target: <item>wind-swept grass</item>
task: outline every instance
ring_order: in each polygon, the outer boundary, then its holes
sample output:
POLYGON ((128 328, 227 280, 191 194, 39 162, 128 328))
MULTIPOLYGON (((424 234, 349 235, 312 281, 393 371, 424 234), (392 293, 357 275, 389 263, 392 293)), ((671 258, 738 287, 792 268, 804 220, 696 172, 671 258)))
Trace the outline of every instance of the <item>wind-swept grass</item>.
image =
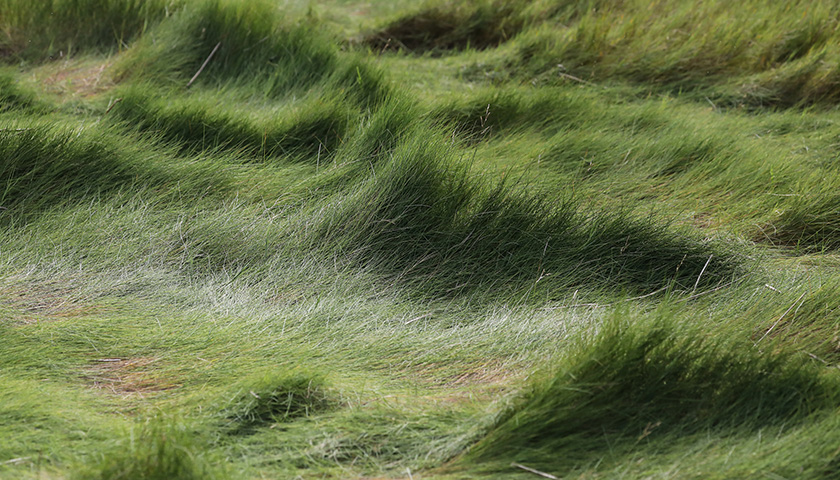
POLYGON ((278 115, 269 120, 254 120, 249 113, 228 109, 206 99, 185 99, 163 95, 155 99, 150 94, 154 89, 144 88, 120 92, 120 102, 115 104, 111 114, 129 129, 149 133, 152 138, 157 138, 178 145, 184 153, 197 153, 210 150, 224 150, 261 160, 279 157, 310 160, 313 156, 317 161, 322 155, 325 162, 338 147, 345 136, 351 119, 355 116, 351 107, 339 99, 316 98, 292 108, 293 114, 278 115))
POLYGON ((96 464, 81 467, 75 474, 73 478, 81 480, 106 479, 160 479, 220 479, 229 477, 216 468, 210 465, 202 448, 182 425, 166 426, 152 422, 131 432, 96 464))
POLYGON ((482 0, 467 2, 428 2, 415 11, 384 24, 380 29, 368 34, 365 41, 377 48, 394 47, 419 52, 488 47, 506 43, 502 59, 476 65, 476 72, 489 73, 491 77, 556 84, 571 82, 615 83, 619 81, 636 83, 657 91, 696 91, 698 100, 711 96, 728 106, 783 106, 836 103, 837 61, 835 49, 831 47, 836 41, 836 5, 830 2, 801 2, 773 4, 760 0, 739 4, 737 8, 726 2, 707 2, 700 6, 673 1, 587 2, 505 2, 501 5, 482 0))
POLYGON ((424 290, 444 293, 477 288, 493 288, 497 294, 510 287, 515 291, 533 290, 557 292, 586 285, 629 288, 645 292, 669 285, 677 289, 690 288, 696 281, 710 286, 732 279, 735 265, 727 256, 641 220, 615 214, 579 211, 575 198, 550 207, 536 196, 514 193, 513 188, 504 184, 486 185, 470 180, 454 159, 447 158, 449 146, 441 140, 434 142, 420 138, 408 140, 394 152, 392 161, 385 165, 353 194, 342 198, 334 217, 325 222, 315 240, 340 245, 341 251, 382 264, 399 272, 399 277, 419 281, 424 290))
POLYGON ((33 214, 42 213, 50 206, 146 186, 163 187, 162 190, 173 190, 164 186, 190 189, 198 184, 205 191, 211 184, 224 191, 224 173, 206 171, 193 178, 197 183, 190 182, 190 174, 179 176, 179 166, 163 153, 149 150, 143 146, 124 142, 110 131, 96 126, 73 126, 57 122, 51 125, 39 119, 22 117, 13 121, 4 122, 6 126, 0 132, 0 149, 5 160, 0 167, 3 178, 0 202, 6 209, 3 221, 18 220, 23 221, 33 214))
POLYGON ((32 2, 23 0, 8 0, 0 8, 0 60, 12 61, 25 60, 40 61, 68 56, 88 50, 112 51, 122 49, 171 12, 180 7, 181 0, 110 0, 106 1, 76 0, 48 0, 32 2))
MULTIPOLYGON (((196 78, 197 85, 215 87, 248 84, 258 94, 271 98, 282 97, 308 88, 340 70, 344 62, 338 58, 335 46, 323 35, 314 33, 311 25, 293 23, 283 18, 280 10, 270 2, 236 2, 215 0, 195 3, 185 7, 147 35, 125 55, 117 68, 117 78, 146 79, 180 87, 190 85, 193 77, 202 71, 196 78)), ((348 79, 364 83, 369 70, 357 64, 348 70, 348 79)))
POLYGON ((535 471, 571 478, 836 477, 839 337, 836 198, 838 117, 834 111, 835 5, 823 2, 778 4, 749 0, 738 8, 722 3, 556 1, 391 3, 210 0, 141 3, 113 0, 97 5, 60 0, 0 5, 0 53, 8 64, 0 78, 0 478, 532 478, 535 471), (89 89, 90 72, 107 80, 89 89))
POLYGON ((503 412, 485 437, 468 453, 466 458, 500 463, 516 461, 554 471, 587 462, 587 456, 598 457, 605 450, 624 451, 638 447, 640 441, 651 442, 674 435, 686 436, 707 431, 719 435, 780 424, 836 407, 838 390, 835 385, 822 379, 817 368, 798 359, 780 355, 759 354, 746 345, 736 346, 706 338, 694 329, 670 325, 672 314, 660 314, 659 319, 651 322, 626 319, 607 321, 591 338, 568 350, 567 356, 549 372, 535 377, 530 387, 503 412))

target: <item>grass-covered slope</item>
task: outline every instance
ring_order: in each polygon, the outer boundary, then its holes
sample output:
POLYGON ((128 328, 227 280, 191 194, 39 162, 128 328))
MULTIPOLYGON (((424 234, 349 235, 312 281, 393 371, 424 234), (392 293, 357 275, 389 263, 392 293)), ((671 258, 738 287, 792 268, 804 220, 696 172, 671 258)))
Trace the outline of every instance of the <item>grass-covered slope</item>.
POLYGON ((12 2, 0 8, 0 188, 0 478, 142 479, 269 478, 634 478, 833 478, 838 472, 838 319, 837 123, 833 77, 836 29, 833 4, 705 3, 692 9, 682 2, 322 2, 211 0, 138 2, 128 0, 12 2))
POLYGON ((760 0, 738 3, 711 1, 699 5, 678 1, 655 1, 639 0, 616 2, 594 1, 569 2, 546 0, 504 2, 492 0, 472 0, 465 2, 431 0, 382 22, 380 27, 364 32, 360 41, 377 49, 394 48, 420 54, 430 52, 437 54, 466 49, 480 49, 503 45, 502 53, 491 62, 474 64, 467 69, 491 74, 495 78, 537 80, 543 83, 584 82, 597 83, 632 82, 654 91, 695 91, 697 96, 709 95, 727 104, 787 106, 806 103, 837 103, 837 4, 828 1, 779 3, 760 0))

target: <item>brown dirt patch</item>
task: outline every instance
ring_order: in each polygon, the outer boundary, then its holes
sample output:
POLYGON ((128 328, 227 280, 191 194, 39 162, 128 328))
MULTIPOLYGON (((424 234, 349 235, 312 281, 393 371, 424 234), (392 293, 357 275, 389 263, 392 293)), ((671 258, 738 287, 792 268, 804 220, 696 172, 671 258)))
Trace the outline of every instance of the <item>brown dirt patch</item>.
POLYGON ((137 358, 107 358, 97 359, 86 369, 84 377, 90 384, 94 388, 104 392, 122 397, 144 397, 175 389, 183 386, 170 379, 166 379, 156 374, 155 365, 160 359, 152 357, 141 357, 137 358))

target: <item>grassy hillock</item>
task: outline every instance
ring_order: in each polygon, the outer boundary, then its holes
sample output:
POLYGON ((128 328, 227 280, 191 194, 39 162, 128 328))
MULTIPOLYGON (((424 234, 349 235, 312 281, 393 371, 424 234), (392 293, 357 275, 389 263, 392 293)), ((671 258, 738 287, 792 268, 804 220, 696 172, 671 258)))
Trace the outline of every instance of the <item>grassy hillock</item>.
POLYGON ((232 0, 136 1, 11 0, 0 5, 0 443, 0 478, 142 479, 345 478, 835 478, 838 472, 840 361, 840 234, 837 6, 830 2, 775 2, 577 1, 281 2, 232 0))

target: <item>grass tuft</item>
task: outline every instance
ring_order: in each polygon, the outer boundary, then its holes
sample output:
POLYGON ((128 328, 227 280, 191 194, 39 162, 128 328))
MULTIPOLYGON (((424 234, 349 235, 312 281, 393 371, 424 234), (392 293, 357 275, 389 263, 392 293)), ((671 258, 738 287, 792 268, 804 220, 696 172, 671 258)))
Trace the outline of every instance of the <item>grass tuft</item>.
POLYGON ((465 2, 440 1, 427 2, 413 12, 401 15, 375 31, 365 34, 362 42, 374 50, 402 50, 419 54, 429 52, 439 54, 450 50, 477 49, 485 49, 497 46, 515 36, 524 27, 524 20, 519 14, 523 2, 510 2, 495 0, 484 0, 465 2))
POLYGON ((517 460, 549 468, 581 461, 588 455, 599 455, 599 450, 637 445, 640 439, 668 438, 670 434, 687 435, 702 432, 738 431, 801 419, 822 409, 835 407, 839 398, 836 386, 824 380, 814 366, 790 355, 760 353, 749 345, 732 345, 724 341, 705 337, 693 327, 687 329, 673 324, 672 314, 660 314, 656 320, 614 319, 604 324, 592 338, 569 350, 555 370, 535 378, 531 386, 502 413, 489 432, 468 454, 468 458, 517 460), (556 451, 579 458, 554 461, 556 451))
POLYGON ((182 0, 49 0, 33 2, 25 0, 7 0, 0 7, 0 61, 42 61, 55 59, 90 50, 108 52, 118 49, 122 49, 145 32, 148 28, 166 17, 167 13, 180 7, 182 0))
POLYGON ((98 462, 79 468, 72 478, 79 480, 158 480, 222 479, 228 477, 221 471, 213 466, 204 449, 183 425, 168 425, 146 424, 134 430, 98 462))
POLYGON ((329 410, 337 402, 328 391, 328 387, 321 376, 298 371, 276 372, 242 381, 235 394, 221 412, 225 420, 225 429, 236 435, 251 433, 259 428, 290 421, 329 410))
POLYGON ((206 67, 195 81, 196 85, 218 87, 232 83, 251 84, 258 93, 270 98, 287 95, 291 90, 308 87, 319 81, 335 69, 337 60, 335 47, 323 36, 314 34, 305 23, 293 24, 283 18, 281 10, 269 1, 240 2, 217 0, 210 0, 186 6, 143 37, 125 56, 117 68, 117 79, 145 79, 184 88, 207 60, 206 67))

